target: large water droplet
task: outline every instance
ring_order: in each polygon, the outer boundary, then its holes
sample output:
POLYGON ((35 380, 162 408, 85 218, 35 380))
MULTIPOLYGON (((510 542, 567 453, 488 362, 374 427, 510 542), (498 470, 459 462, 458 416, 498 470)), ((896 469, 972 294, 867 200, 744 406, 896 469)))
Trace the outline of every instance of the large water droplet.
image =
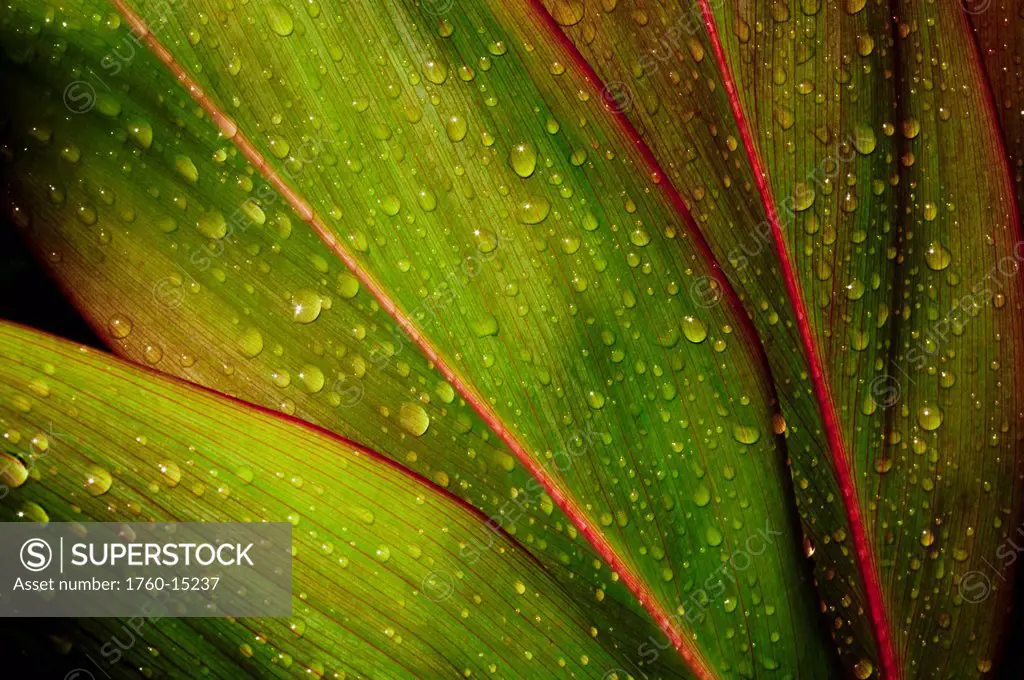
POLYGON ((212 209, 202 214, 197 221, 197 228, 199 232, 208 238, 215 239, 223 239, 227 232, 227 223, 222 213, 218 210, 212 209))
POLYGON ((935 271, 941 271, 945 269, 950 265, 952 257, 950 252, 938 241, 932 241, 928 246, 925 255, 925 260, 928 267, 935 271))
POLYGON ((266 16, 271 29, 279 36, 284 37, 291 35, 294 30, 294 22, 292 17, 288 10, 281 4, 277 2, 271 2, 266 7, 266 16))
POLYGON ((934 406, 928 405, 924 405, 918 409, 917 416, 918 423, 922 429, 929 431, 933 431, 939 428, 942 422, 943 416, 941 410, 934 406))
POLYGON ((306 324, 313 322, 319 317, 322 309, 322 298, 316 292, 309 290, 300 290, 293 294, 290 301, 293 317, 296 322, 306 324))
POLYGON ((112 478, 109 472, 98 466, 94 465, 90 465, 86 472, 86 477, 84 481, 84 486, 88 493, 93 496, 99 496, 105 494, 110 488, 112 484, 112 478))
POLYGON ((550 211, 550 203, 545 197, 530 197, 518 206, 517 213, 517 219, 522 223, 531 225, 543 222, 547 217, 550 211))
POLYGON ((430 424, 430 419, 427 413, 419 404, 411 403, 405 403, 401 406, 399 416, 400 422, 404 430, 416 437, 422 436, 427 430, 430 424))
POLYGON ((703 342, 707 337, 707 329, 705 324, 700 320, 695 317, 687 316, 681 320, 680 325, 685 338, 692 343, 698 344, 703 342))
POLYGON ((512 147, 509 153, 509 164, 519 177, 525 178, 530 177, 534 172, 536 167, 537 157, 536 149, 532 144, 523 142, 512 147))

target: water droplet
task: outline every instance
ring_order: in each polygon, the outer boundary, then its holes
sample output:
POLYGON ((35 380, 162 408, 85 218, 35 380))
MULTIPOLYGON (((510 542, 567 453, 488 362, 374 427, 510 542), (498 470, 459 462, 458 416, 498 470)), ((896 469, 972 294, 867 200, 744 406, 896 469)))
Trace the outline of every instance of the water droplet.
POLYGON ((86 477, 84 481, 84 486, 88 493, 93 496, 99 496, 105 494, 110 488, 112 484, 112 478, 109 472, 98 466, 94 465, 90 465, 86 472, 86 477))
POLYGON ((939 241, 932 241, 928 246, 925 255, 925 260, 928 267, 935 271, 941 271, 945 269, 950 265, 952 257, 950 252, 939 241))
POLYGON ((705 535, 706 541, 710 546, 715 547, 719 546, 723 542, 724 538, 721 532, 717 527, 711 526, 706 529, 705 535))
POLYGON ((753 426, 735 425, 733 429, 733 435, 737 442, 747 445, 751 445, 756 443, 760 440, 761 433, 758 427, 753 426))
POLYGON ((16 488, 22 485, 28 479, 28 471, 19 459, 7 453, 0 453, 0 483, 5 487, 16 488))
POLYGON ((338 275, 337 282, 337 292, 345 299, 350 299, 355 297, 360 289, 360 285, 358 279, 346 272, 338 275))
POLYGON ((856 125, 853 143, 857 152, 863 155, 869 155, 874 151, 877 145, 877 138, 875 133, 869 125, 856 125))
POLYGON ((935 535, 930 529, 926 529, 922 531, 920 538, 920 544, 924 547, 929 547, 933 545, 935 541, 935 535))
POLYGON ((108 322, 108 329, 112 336, 117 339, 122 339, 131 334, 133 327, 131 320, 123 316, 118 315, 111 318, 108 322))
POLYGON ((535 147, 529 143, 521 143, 512 147, 509 153, 509 163, 516 174, 523 178, 529 178, 534 172, 536 167, 537 155, 535 147))
POLYGON ((158 464, 158 468, 162 474, 168 487, 172 488, 177 486, 180 482, 181 478, 181 472, 179 466, 175 463, 171 461, 162 461, 158 464))
POLYGON ((272 2, 266 6, 266 14, 268 22, 272 30, 278 35, 282 37, 286 37, 292 34, 294 29, 294 22, 292 17, 288 10, 281 4, 277 2, 272 2))
POLYGON ((127 130, 131 138, 144 150, 149 149, 152 143, 153 137, 153 132, 152 127, 149 122, 142 120, 134 120, 127 126, 127 130))
POLYGON ((293 320, 299 323, 306 324, 311 323, 319 317, 322 309, 323 301, 319 294, 310 290, 299 290, 291 296, 290 303, 292 311, 293 320))
POLYGON ((250 327, 241 333, 238 339, 238 346, 241 353, 246 357, 253 358, 259 355, 263 350, 264 346, 264 342, 262 334, 258 329, 250 327))
POLYGON ((462 116, 456 115, 451 115, 445 123, 446 134, 451 141, 456 142, 462 141, 466 137, 468 130, 468 125, 466 121, 462 116))
POLYGON ((583 0, 556 0, 549 7, 550 14, 559 25, 564 26, 572 26, 577 24, 583 19, 585 12, 585 6, 583 0))
POLYGON ((417 200, 421 208, 426 212, 431 212, 435 210, 437 206, 437 200, 435 194, 428 189, 424 188, 419 191, 417 195, 417 200))
POLYGON ((94 106, 96 111, 110 118, 115 118, 121 114, 122 108, 121 104, 111 93, 101 92, 96 95, 94 106))
POLYGON ((705 507, 710 503, 711 497, 710 489, 702 482, 693 493, 693 502, 699 507, 705 507))
POLYGON ((854 675, 859 680, 868 680, 872 675, 874 671, 874 667, 870 660, 864 659, 860 659, 854 666, 854 675))
POLYGON ((680 325, 685 338, 692 343, 697 344, 704 342, 707 337, 707 329, 704 323, 695 317, 690 316, 686 316, 681 320, 680 325))
POLYGON ((197 228, 199 232, 208 238, 213 239, 222 239, 227 233, 227 223, 222 213, 216 209, 212 209, 202 214, 197 221, 197 228))
POLYGON ((904 136, 909 139, 916 138, 920 132, 920 124, 915 118, 909 118, 902 123, 902 131, 904 136))
POLYGON ((482 319, 472 322, 471 326, 474 333, 479 337, 496 336, 498 333, 499 327, 497 318, 492 315, 487 315, 482 319))
POLYGON ((323 389, 325 382, 325 377, 322 371, 316 366, 307 364, 301 367, 298 376, 304 387, 310 394, 314 394, 318 393, 323 389))
POLYGON ((287 140, 280 136, 276 135, 272 135, 268 137, 268 144, 270 152, 277 158, 283 160, 287 158, 290 151, 290 145, 287 140))
POLYGON ((174 164, 176 172, 190 184, 196 184, 198 180, 198 170, 193 162, 189 157, 182 155, 175 156, 174 164))
POLYGON ((49 523, 49 517, 47 513, 41 506, 29 500, 22 504, 17 512, 17 515, 21 521, 45 524, 49 523))
POLYGON ((934 406, 928 405, 920 407, 917 413, 917 417, 918 423, 922 429, 929 431, 933 431, 939 428, 942 422, 943 416, 941 410, 934 406))
POLYGON ((424 76, 432 83, 440 85, 446 81, 447 77, 447 66, 442 62, 431 60, 424 63, 423 68, 424 76))
POLYGON ((398 214, 401 208, 401 203, 398 197, 393 195, 387 195, 380 200, 380 205, 383 212, 389 216, 394 216, 398 214))
POLYGON ((541 223, 546 219, 550 211, 550 203, 546 198, 537 196, 529 198, 518 205, 517 214, 517 219, 522 223, 530 225, 541 223))
POLYGON ((408 402, 403 404, 400 409, 399 419, 404 430, 416 437, 422 436, 427 430, 430 424, 430 418, 424 409, 418 404, 408 402))
POLYGON ((794 185, 793 200, 793 210, 796 212, 801 212, 810 208, 815 203, 816 193, 813 187, 804 182, 798 182, 794 185))

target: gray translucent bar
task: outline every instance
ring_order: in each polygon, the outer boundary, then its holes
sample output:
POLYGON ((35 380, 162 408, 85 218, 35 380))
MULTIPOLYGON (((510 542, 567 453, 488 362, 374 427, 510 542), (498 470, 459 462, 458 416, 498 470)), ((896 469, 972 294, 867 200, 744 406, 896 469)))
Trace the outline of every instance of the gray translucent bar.
POLYGON ((0 594, 0 617, 172 617, 291 616, 291 523, 0 523, 0 594))

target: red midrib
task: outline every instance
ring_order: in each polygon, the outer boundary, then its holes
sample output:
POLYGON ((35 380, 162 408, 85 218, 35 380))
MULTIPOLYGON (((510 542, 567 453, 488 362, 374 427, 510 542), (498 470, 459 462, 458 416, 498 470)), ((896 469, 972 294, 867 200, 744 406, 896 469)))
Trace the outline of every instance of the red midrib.
POLYGON ((283 197, 370 293, 493 431, 509 448, 524 467, 538 480, 555 503, 619 576, 663 632, 700 680, 716 680, 711 670, 694 645, 676 630, 668 613, 657 600, 649 587, 618 553, 601 531, 592 527, 584 511, 529 453, 524 446, 505 426, 498 415, 475 389, 461 378, 370 273, 366 271, 323 222, 305 199, 287 185, 233 121, 204 93, 199 85, 150 31, 145 21, 123 0, 111 0, 133 31, 168 69, 194 100, 211 118, 226 138, 230 139, 245 157, 283 197))
POLYGON ((869 613, 880 656, 881 680, 896 680, 900 678, 873 552, 867 537, 854 483, 852 468, 841 433, 834 405, 806 312, 806 306, 786 244, 768 178, 742 108, 709 0, 699 0, 704 24, 722 77, 732 112, 737 124, 762 202, 770 224, 773 239, 778 255, 787 292, 794 310, 802 347, 808 362, 813 391, 820 408, 831 457, 837 477, 850 530, 859 571, 865 588, 869 613))

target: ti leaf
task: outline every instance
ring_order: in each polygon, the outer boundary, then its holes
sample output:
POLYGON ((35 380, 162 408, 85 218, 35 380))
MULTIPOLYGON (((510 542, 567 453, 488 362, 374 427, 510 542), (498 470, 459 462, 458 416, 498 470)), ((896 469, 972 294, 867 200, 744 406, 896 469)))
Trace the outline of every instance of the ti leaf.
MULTIPOLYGON (((627 118, 681 191, 764 339, 787 423, 797 499, 836 639, 852 676, 973 678, 991 671, 1006 618, 1012 562, 999 556, 1019 523, 1024 363, 1020 217, 984 78, 965 14, 974 9, 995 35, 1008 37, 1022 25, 987 2, 875 2, 866 0, 778 2, 705 0, 630 8, 615 3, 547 1, 551 17, 604 81, 608 105, 627 118), (972 588, 979 573, 987 584, 983 605, 972 588)), ((999 106, 1016 137, 1017 107, 1002 105, 1020 85, 1018 64, 1009 69, 1012 38, 996 37, 991 49, 1003 52, 999 106)))
POLYGON ((289 677, 298 672, 308 677, 533 677, 553 669, 569 677, 597 677, 632 665, 636 631, 622 630, 597 600, 572 598, 550 573, 510 537, 492 527, 484 516, 447 492, 373 452, 296 421, 17 326, 0 324, 0 427, 4 432, 1 475, 6 493, 0 509, 4 521, 289 521, 293 526, 293 614, 292 618, 160 619, 146 622, 140 636, 158 655, 128 641, 126 622, 114 619, 87 619, 72 642, 112 676, 231 677, 289 677), (487 543, 491 549, 469 552, 466 547, 487 543))
MULTIPOLYGON (((10 113, 12 216, 30 242, 99 331, 125 356, 343 433, 448 487, 508 528, 576 598, 597 600, 664 630, 653 651, 675 647, 697 677, 824 676, 830 667, 790 519, 782 421, 754 330, 664 176, 648 172, 648 157, 605 106, 588 75, 538 12, 482 3, 439 15, 442 4, 136 3, 77 0, 55 7, 14 1, 2 23, 5 85, 22 104, 10 113)), ((649 661, 650 642, 625 655, 635 666, 649 661)))

